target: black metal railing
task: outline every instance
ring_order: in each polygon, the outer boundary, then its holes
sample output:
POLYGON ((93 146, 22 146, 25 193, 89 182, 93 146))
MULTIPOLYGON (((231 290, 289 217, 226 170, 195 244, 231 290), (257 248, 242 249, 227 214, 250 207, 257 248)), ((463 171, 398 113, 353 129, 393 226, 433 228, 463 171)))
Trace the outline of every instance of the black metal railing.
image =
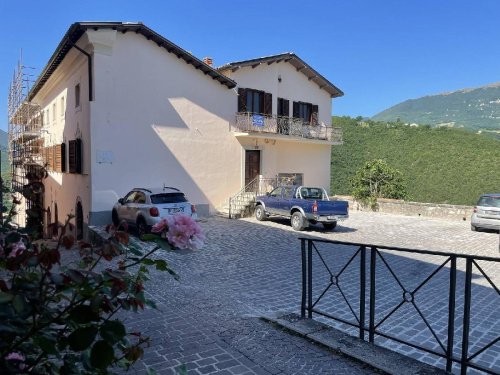
POLYGON ((243 112, 244 113, 237 113, 235 122, 231 126, 233 131, 244 132, 270 134, 278 134, 284 136, 297 137, 306 139, 325 140, 341 144, 342 142, 342 129, 330 126, 324 124, 312 123, 299 118, 271 115, 256 114, 243 112))
MULTIPOLYGON (((492 348, 493 358, 497 357, 500 350, 500 334, 496 336, 500 328, 500 303, 486 308, 492 320, 482 327, 483 335, 485 329, 489 331, 487 340, 471 336, 471 310, 479 307, 471 301, 475 290, 480 304, 500 296, 500 290, 484 269, 485 265, 494 267, 498 274, 500 258, 486 257, 354 243, 306 238, 300 238, 302 255, 302 290, 301 313, 302 317, 312 318, 314 312, 322 319, 332 319, 355 329, 360 339, 375 343, 375 337, 407 346, 444 359, 446 370, 450 372, 458 366, 462 375, 466 374, 469 368, 492 374, 500 374, 498 365, 485 366, 483 361, 475 361, 492 348), (403 314, 403 306, 412 306, 416 314, 410 321, 418 320, 422 328, 418 332, 418 336, 428 332, 426 339, 416 342, 406 336, 393 333, 404 326, 404 322, 388 330, 381 327, 398 314, 403 314), (346 307, 339 316, 337 307, 343 303, 346 307), (481 280, 485 288, 478 284, 472 282, 473 277, 481 280), (427 317, 432 314, 437 315, 437 324, 427 317), (398 290, 400 294, 386 298, 382 297, 398 290), (336 299, 332 295, 334 291, 338 291, 336 299), (312 291, 322 283, 321 289, 312 291), (406 280, 397 273, 407 276, 406 280), (417 304, 417 292, 420 299, 417 304), (442 317, 444 310, 448 314, 442 317), (428 341, 434 342, 432 347, 428 341)), ((405 309, 405 319, 398 318, 404 321, 409 315, 405 309)))

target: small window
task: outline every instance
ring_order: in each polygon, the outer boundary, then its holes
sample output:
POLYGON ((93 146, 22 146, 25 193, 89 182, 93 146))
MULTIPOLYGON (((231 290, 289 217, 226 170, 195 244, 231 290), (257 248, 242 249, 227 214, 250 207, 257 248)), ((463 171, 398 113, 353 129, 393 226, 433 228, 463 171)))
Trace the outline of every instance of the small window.
POLYGON ((60 109, 61 117, 64 118, 65 116, 65 99, 66 98, 62 97, 60 99, 60 109))
POLYGON ((56 121, 57 110, 56 103, 53 103, 52 110, 53 108, 52 121, 54 124, 56 121))
POLYGON ((49 124, 50 120, 50 109, 47 109, 46 114, 46 124, 49 124))
POLYGON ((133 203, 137 194, 138 193, 134 191, 130 193, 125 197, 125 200, 124 198, 125 203, 133 203))
POLYGON ((75 87, 75 106, 76 108, 80 107, 80 84, 77 84, 75 87))

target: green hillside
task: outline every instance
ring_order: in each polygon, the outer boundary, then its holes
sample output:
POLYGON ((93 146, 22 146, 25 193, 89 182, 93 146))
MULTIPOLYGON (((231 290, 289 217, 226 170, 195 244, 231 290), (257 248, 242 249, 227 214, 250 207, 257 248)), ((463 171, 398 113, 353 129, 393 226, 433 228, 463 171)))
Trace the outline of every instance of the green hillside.
POLYGON ((370 120, 362 121, 348 117, 333 117, 333 125, 343 129, 344 145, 332 147, 332 165, 331 184, 332 194, 351 194, 348 180, 364 162, 377 158, 385 159, 389 165, 401 171, 406 179, 411 201, 437 203, 474 205, 479 194, 490 192, 500 192, 500 140, 464 130, 445 128, 432 128, 428 126, 412 127, 396 123, 375 122, 370 120))
POLYGON ((500 83, 490 85, 473 89, 467 89, 435 95, 427 96, 421 98, 408 100, 383 111, 371 118, 376 121, 400 121, 409 123, 428 124, 433 126, 444 125, 456 127, 464 127, 473 130, 495 130, 500 131, 500 83))

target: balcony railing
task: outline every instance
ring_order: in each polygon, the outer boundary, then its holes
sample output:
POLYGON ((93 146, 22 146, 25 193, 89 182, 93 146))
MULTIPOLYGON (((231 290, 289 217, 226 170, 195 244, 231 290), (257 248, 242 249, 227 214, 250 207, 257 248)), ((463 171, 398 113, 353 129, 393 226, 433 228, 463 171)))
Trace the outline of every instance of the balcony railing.
POLYGON ((278 134, 293 137, 297 137, 309 139, 325 140, 338 143, 342 143, 342 129, 324 125, 325 124, 314 124, 299 118, 295 118, 272 115, 265 115, 249 113, 236 113, 236 122, 232 126, 232 130, 241 132, 256 133, 278 134))

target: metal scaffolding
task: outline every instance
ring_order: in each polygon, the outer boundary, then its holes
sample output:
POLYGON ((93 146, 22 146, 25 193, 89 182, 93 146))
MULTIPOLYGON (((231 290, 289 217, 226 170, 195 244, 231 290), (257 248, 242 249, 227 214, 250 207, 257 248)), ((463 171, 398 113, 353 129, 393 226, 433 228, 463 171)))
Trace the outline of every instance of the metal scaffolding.
MULTIPOLYGON (((25 199, 26 219, 24 223, 22 212, 19 216, 18 224, 27 226, 42 221, 35 226, 43 225, 43 197, 44 189, 42 181, 45 173, 42 151, 44 143, 42 135, 43 117, 40 106, 30 100, 29 94, 33 81, 32 76, 28 73, 31 68, 23 66, 21 58, 15 71, 9 88, 8 103, 8 120, 9 156, 11 167, 12 188, 14 192, 22 194, 25 199)), ((44 227, 35 229, 40 230, 44 227)))

